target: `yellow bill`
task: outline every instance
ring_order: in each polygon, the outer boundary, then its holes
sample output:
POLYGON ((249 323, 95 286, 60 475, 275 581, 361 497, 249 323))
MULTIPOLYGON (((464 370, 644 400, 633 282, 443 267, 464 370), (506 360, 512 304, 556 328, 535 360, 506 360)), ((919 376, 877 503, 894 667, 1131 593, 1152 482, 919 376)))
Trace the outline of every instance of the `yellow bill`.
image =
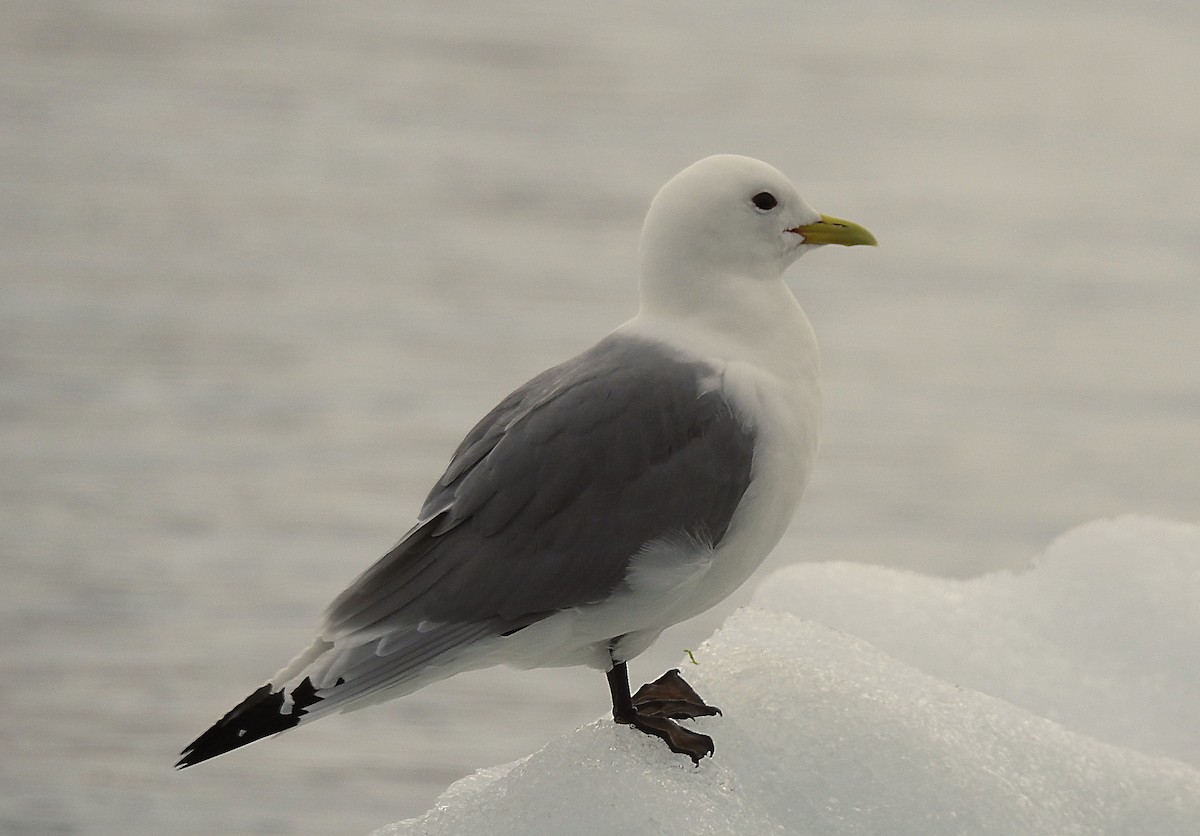
POLYGON ((867 229, 853 222, 825 215, 822 215, 819 221, 789 230, 801 235, 807 244, 835 244, 847 246, 862 245, 877 246, 877 240, 867 229))

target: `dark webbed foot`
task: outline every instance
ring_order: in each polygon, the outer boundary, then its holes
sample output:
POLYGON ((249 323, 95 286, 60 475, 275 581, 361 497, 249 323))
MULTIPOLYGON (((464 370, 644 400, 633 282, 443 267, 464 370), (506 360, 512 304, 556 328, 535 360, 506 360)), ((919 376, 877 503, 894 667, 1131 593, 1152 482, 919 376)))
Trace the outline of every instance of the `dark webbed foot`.
POLYGON ((697 765, 702 757, 712 755, 715 747, 710 737, 679 726, 673 719, 688 719, 722 713, 717 708, 707 705, 683 679, 677 670, 670 671, 656 681, 643 686, 631 697, 629 691, 627 667, 624 663, 616 663, 608 675, 613 701, 613 716, 616 723, 632 725, 644 733, 660 738, 674 752, 686 755, 697 765))
POLYGON ((614 722, 631 725, 645 733, 660 738, 675 753, 687 755, 697 766, 702 757, 712 755, 715 749, 712 739, 706 735, 683 728, 672 720, 662 717, 640 714, 636 710, 627 716, 614 716, 614 722))
POLYGON ((672 669, 654 682, 643 685, 632 697, 632 703, 640 714, 673 719, 691 719, 704 716, 722 715, 721 709, 708 705, 682 677, 678 669, 672 669))

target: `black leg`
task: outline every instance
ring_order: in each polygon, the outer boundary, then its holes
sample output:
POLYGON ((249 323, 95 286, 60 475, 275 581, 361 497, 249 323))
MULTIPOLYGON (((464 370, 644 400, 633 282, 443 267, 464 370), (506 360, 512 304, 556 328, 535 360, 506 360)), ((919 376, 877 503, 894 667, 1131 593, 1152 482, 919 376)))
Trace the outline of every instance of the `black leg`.
POLYGON ((614 663, 613 667, 607 672, 607 677, 613 704, 613 718, 618 722, 629 722, 628 718, 636 713, 632 701, 626 662, 614 663))
MULTIPOLYGON (((662 739, 672 751, 690 757, 697 766, 701 758, 707 755, 711 756, 714 750, 712 739, 708 736, 683 728, 664 715, 650 711, 644 712, 635 704, 630 692, 626 662, 614 662, 613 667, 608 671, 607 676, 613 703, 613 716, 616 723, 631 725, 643 732, 662 739)), ((720 712, 708 706, 688 687, 696 702, 711 714, 720 712)), ((703 716, 700 714, 685 715, 680 716, 703 716)), ((673 701, 672 706, 676 705, 678 701, 673 701)), ((678 671, 673 672, 678 678, 678 671)), ((649 686, 644 686, 641 693, 649 686)))

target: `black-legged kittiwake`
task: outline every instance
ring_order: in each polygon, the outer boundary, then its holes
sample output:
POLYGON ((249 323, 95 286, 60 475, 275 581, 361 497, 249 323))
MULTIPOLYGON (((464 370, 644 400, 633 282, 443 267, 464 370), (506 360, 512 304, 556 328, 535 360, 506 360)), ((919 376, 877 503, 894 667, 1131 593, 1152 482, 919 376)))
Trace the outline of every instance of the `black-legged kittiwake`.
POLYGON ((814 212, 776 168, 745 156, 721 155, 700 160, 670 180, 652 201, 640 240, 640 309, 635 317, 580 355, 542 373, 504 399, 467 434, 403 540, 348 587, 327 607, 312 645, 188 746, 177 766, 186 767, 315 719, 399 696, 459 672, 501 663, 530 667, 584 664, 607 672, 615 720, 660 738, 674 751, 696 760, 714 751, 711 739, 673 721, 716 713, 673 671, 631 695, 626 662, 646 649, 665 628, 708 609, 746 581, 780 539, 798 504, 816 456, 820 421, 819 355, 813 329, 782 277, 786 267, 815 245, 876 243, 863 227, 814 212))

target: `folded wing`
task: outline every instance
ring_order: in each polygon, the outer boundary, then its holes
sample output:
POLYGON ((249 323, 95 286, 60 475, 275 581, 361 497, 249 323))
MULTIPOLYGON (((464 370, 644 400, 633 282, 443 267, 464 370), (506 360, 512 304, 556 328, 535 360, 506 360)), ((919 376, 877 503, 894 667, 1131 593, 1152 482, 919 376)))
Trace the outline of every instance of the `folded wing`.
POLYGON ((317 642, 219 723, 185 752, 182 767, 331 711, 345 710, 412 690, 454 671, 453 661, 483 639, 515 632, 560 610, 602 602, 623 583, 631 559, 648 543, 674 538, 719 544, 750 481, 755 439, 716 387, 705 384, 719 372, 701 363, 681 361, 657 343, 613 335, 572 360, 544 372, 506 398, 470 431, 424 504, 417 523, 404 539, 338 596, 324 614, 317 642))

